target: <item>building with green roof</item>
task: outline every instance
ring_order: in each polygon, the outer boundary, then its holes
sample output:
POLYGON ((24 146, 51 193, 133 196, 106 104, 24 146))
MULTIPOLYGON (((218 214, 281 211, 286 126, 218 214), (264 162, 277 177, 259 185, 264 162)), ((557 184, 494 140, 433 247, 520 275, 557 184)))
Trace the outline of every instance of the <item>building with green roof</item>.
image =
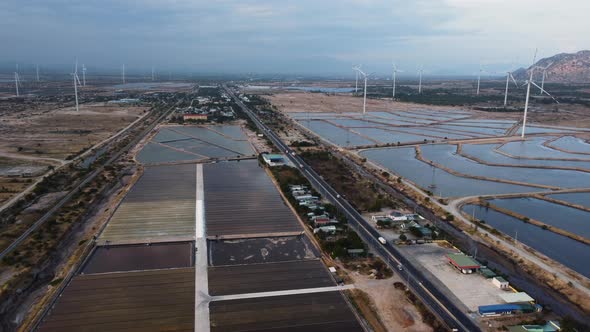
POLYGON ((447 258, 452 265, 460 271, 465 274, 469 274, 475 272, 480 269, 481 265, 477 261, 466 255, 461 253, 450 253, 452 254, 447 254, 447 258))

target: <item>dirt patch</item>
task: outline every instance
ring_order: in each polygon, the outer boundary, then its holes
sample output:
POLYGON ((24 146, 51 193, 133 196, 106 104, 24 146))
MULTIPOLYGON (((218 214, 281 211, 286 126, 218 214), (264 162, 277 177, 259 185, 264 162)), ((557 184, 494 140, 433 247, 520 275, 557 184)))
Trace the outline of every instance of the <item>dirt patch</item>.
POLYGON ((104 103, 80 105, 80 111, 76 112, 72 107, 62 108, 51 108, 55 105, 48 104, 39 109, 27 109, 3 114, 0 132, 0 152, 43 158, 65 159, 73 156, 101 141, 106 139, 132 122, 142 115, 146 107, 128 106, 123 107, 104 103))
POLYGON ((32 205, 27 208, 22 212, 26 213, 32 213, 43 210, 47 209, 52 204, 64 196, 64 195, 68 193, 64 191, 61 192, 49 193, 41 197, 32 205))
POLYGON ((387 279, 374 279, 368 276, 355 271, 347 270, 340 266, 344 270, 347 272, 348 276, 358 290, 362 291, 366 294, 386 331, 432 331, 432 328, 423 322, 420 314, 413 304, 408 301, 404 290, 395 287, 393 283, 399 283, 401 280, 397 275, 387 279))

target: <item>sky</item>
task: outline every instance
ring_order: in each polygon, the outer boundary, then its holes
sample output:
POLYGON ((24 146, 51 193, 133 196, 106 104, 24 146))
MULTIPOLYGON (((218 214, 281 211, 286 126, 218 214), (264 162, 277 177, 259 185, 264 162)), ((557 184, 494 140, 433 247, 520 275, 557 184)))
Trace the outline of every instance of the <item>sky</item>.
POLYGON ((330 75, 352 75, 351 65, 360 63, 367 72, 389 73, 393 62, 407 75, 414 75, 421 65, 425 73, 435 75, 470 75, 476 73, 481 63, 486 73, 504 72, 512 67, 530 65, 536 47, 540 58, 558 53, 590 49, 590 20, 586 17, 590 11, 590 0, 383 0, 224 0, 212 1, 190 0, 1 0, 0 5, 0 63, 5 65, 13 63, 51 65, 63 65, 73 63, 76 57, 89 68, 118 69, 124 62, 129 72, 147 70, 153 66, 160 70, 181 70, 210 73, 274 73, 330 75))

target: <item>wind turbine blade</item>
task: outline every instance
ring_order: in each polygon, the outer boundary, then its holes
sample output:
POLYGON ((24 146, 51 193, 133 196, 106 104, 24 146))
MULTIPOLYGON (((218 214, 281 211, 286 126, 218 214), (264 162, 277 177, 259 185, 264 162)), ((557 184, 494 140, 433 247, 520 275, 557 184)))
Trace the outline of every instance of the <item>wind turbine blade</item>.
POLYGON ((81 87, 81 84, 78 76, 76 72, 75 75, 74 75, 79 86, 80 85, 81 87))
POLYGON ((512 82, 514 82, 515 86, 518 87, 518 83, 517 82, 513 76, 512 73, 509 73, 509 77, 511 78, 512 82))
POLYGON ((541 92, 547 95, 553 99, 558 105, 560 103, 555 99, 557 98, 555 98, 545 90, 535 83, 531 81, 531 85, 532 83, 533 85, 541 90, 541 92))

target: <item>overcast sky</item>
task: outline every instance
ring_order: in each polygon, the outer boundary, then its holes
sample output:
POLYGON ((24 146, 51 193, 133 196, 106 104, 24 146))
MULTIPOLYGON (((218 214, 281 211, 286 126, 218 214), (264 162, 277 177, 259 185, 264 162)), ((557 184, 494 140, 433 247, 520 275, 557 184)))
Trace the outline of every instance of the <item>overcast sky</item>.
POLYGON ((152 64, 158 68, 177 68, 205 72, 308 73, 349 75, 351 64, 360 63, 369 71, 386 72, 394 61, 408 73, 413 73, 422 63, 425 71, 434 74, 473 74, 481 61, 489 71, 505 70, 513 64, 528 65, 537 46, 541 57, 561 52, 572 52, 590 48, 590 18, 590 0, 339 0, 335 1, 319 0, 228 0, 210 1, 188 0, 36 0, 1 0, 0 5, 0 63, 68 64, 77 56, 88 67, 118 68, 124 62, 129 70, 150 68, 152 64))

